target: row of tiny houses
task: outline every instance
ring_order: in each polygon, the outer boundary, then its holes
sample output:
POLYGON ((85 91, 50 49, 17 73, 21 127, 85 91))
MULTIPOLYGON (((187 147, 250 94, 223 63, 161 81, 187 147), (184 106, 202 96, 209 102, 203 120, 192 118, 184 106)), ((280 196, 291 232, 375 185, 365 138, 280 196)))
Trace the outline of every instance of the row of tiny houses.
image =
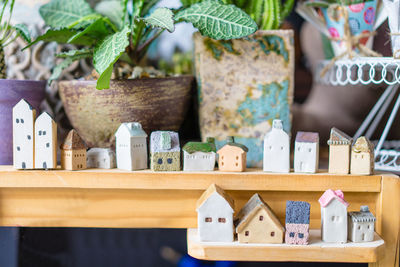
MULTIPOLYGON (((233 199, 219 186, 212 184, 202 195, 198 200, 196 210, 198 214, 198 233, 200 241, 207 242, 233 242, 236 234, 238 243, 283 243, 301 245, 307 245, 309 241, 310 215, 310 204, 302 201, 287 201, 286 208, 285 228, 280 222, 277 216, 260 195, 254 194, 234 218, 235 205, 233 199)), ((319 200, 321 207, 321 237, 324 242, 344 243, 348 240, 355 242, 365 242, 372 241, 374 237, 374 226, 375 218, 366 206, 362 206, 360 212, 347 212, 348 203, 344 199, 343 193, 340 189, 335 191, 328 189, 319 200)))

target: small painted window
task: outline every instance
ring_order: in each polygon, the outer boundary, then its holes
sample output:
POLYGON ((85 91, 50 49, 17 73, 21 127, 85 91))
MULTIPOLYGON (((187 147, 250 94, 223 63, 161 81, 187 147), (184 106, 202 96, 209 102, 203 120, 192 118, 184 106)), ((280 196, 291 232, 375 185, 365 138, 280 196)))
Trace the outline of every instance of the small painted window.
POLYGON ((238 166, 238 162, 237 163, 236 161, 235 166, 238 166))
POLYGON ((43 131, 43 135, 46 135, 46 131, 43 131))
POLYGON ((222 166, 224 166, 224 162, 222 160, 221 165, 222 166))
POLYGON ((269 146, 269 150, 272 150, 272 146, 269 146))
POLYGON ((300 151, 300 147, 298 147, 297 150, 300 151))
POLYGON ((27 139, 30 140, 31 140, 31 136, 29 135, 27 135, 27 139))
POLYGON ((361 225, 358 225, 357 229, 360 230, 361 230, 361 225))
POLYGON ((361 159, 364 159, 364 155, 361 155, 361 159))
POLYGON ((371 225, 369 225, 367 227, 369 231, 371 229, 371 225))
POLYGON ((212 218, 210 217, 206 217, 205 220, 205 222, 212 222, 212 218))
POLYGON ((42 131, 39 131, 38 134, 40 137, 42 135, 42 131))
POLYGON ((240 157, 236 156, 236 160, 239 160, 239 158, 240 157))
POLYGON ((226 221, 226 219, 224 218, 218 218, 218 222, 221 223, 225 223, 226 221))
POLYGON ((312 149, 310 148, 309 147, 308 152, 311 153, 312 149))
POLYGON ((50 144, 48 143, 46 143, 46 147, 49 148, 50 146, 50 144))
POLYGON ((259 221, 263 221, 264 217, 263 219, 263 216, 259 216, 259 221))
POLYGON ((283 148, 285 147, 281 146, 281 150, 285 149, 283 148))
POLYGON ((290 232, 289 235, 291 237, 295 237, 295 233, 294 232, 290 232))
POLYGON ((17 151, 20 151, 20 147, 18 145, 17 147, 17 151))
POLYGON ((162 164, 163 162, 162 158, 159 158, 157 162, 158 164, 162 164))
POLYGON ((21 123, 24 123, 24 121, 25 120, 21 119, 21 123))
POLYGON ((274 231, 270 233, 270 236, 273 237, 275 236, 275 232, 274 231))
POLYGON ((249 231, 245 231, 245 236, 249 236, 249 231))
POLYGON ((300 238, 304 238, 304 234, 302 233, 298 233, 298 237, 300 238))
POLYGON ((221 156, 221 160, 225 159, 224 158, 224 156, 221 156))
POLYGON ((16 119, 16 123, 19 123, 20 122, 19 119, 16 119))
POLYGON ((168 164, 172 164, 173 160, 172 158, 168 158, 167 161, 168 164))

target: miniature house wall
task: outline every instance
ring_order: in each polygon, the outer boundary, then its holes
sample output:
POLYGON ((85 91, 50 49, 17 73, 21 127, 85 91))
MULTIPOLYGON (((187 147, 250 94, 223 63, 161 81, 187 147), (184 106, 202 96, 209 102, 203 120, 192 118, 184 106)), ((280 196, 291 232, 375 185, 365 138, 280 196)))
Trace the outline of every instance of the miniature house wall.
POLYGON ((184 160, 183 169, 185 171, 210 171, 214 170, 216 161, 216 148, 214 142, 214 138, 207 138, 207 142, 189 142, 182 148, 183 152, 183 162, 184 160))
POLYGON ((268 205, 266 204, 258 194, 254 194, 240 211, 236 220, 236 231, 239 243, 282 243, 284 236, 284 227, 280 224, 279 220, 268 205))
POLYGON ((344 174, 348 174, 350 170, 350 154, 352 142, 352 138, 346 134, 334 127, 333 127, 330 134, 330 138, 327 142, 329 146, 329 173, 344 174))
POLYGON ((179 138, 178 133, 170 131, 157 131, 152 133, 150 139, 150 163, 152 171, 179 171, 181 163, 180 162, 180 151, 179 138))
POLYGON ((362 137, 358 138, 352 149, 351 156, 351 174, 355 174, 368 175, 373 174, 374 170, 374 146, 367 138, 362 136, 362 137))
POLYGON ((116 161, 115 154, 111 149, 107 148, 92 148, 87 151, 87 168, 94 168, 111 169, 116 167, 116 161))
POLYGON ((13 162, 14 168, 19 169, 33 169, 35 165, 34 163, 35 155, 34 157, 35 152, 34 133, 34 124, 36 116, 36 112, 28 102, 22 99, 13 107, 12 113, 13 121, 13 162))
POLYGON ((286 206, 286 213, 285 224, 286 230, 285 239, 285 243, 292 244, 307 245, 309 240, 310 208, 310 204, 306 202, 302 201, 287 201, 286 206))
POLYGON ((219 149, 217 153, 219 157, 218 162, 218 166, 220 171, 224 171, 241 172, 245 171, 246 167, 246 155, 248 148, 241 144, 235 143, 234 138, 230 136, 227 139, 227 143, 220 149, 219 149))
POLYGON ((308 132, 298 132, 296 136, 294 156, 294 171, 302 173, 313 173, 317 172, 318 168, 319 158, 319 137, 318 133, 308 132))
POLYGON ((288 134, 283 130, 283 125, 281 120, 274 120, 272 126, 271 130, 267 133, 264 139, 264 148, 263 169, 264 171, 282 173, 288 173, 290 170, 290 138, 288 134))
POLYGON ((321 207, 321 234, 323 242, 346 243, 347 241, 347 208, 349 204, 344 200, 343 192, 339 190, 334 191, 329 188, 321 197, 319 200, 321 207))
POLYGON ((360 211, 358 212, 348 212, 348 239, 354 242, 369 242, 374 240, 374 226, 376 219, 373 215, 369 210, 368 206, 361 206, 360 211))
POLYGON ((62 169, 69 170, 75 170, 86 169, 86 165, 87 161, 86 156, 86 146, 81 138, 75 130, 71 130, 68 134, 64 142, 61 146, 61 165, 62 169))
POLYGON ((56 155, 57 147, 57 125, 50 115, 46 112, 44 112, 35 120, 35 168, 40 169, 55 169, 57 166, 57 153, 56 155))
POLYGON ((135 170, 146 169, 148 164, 147 147, 147 143, 146 141, 147 135, 142 128, 141 124, 137 122, 132 122, 128 123, 122 123, 115 134, 116 138, 116 148, 117 166, 119 169, 130 170, 135 170))
POLYGON ((196 210, 198 214, 198 232, 200 241, 227 242, 233 242, 234 236, 233 218, 234 208, 234 201, 230 196, 226 194, 224 190, 213 183, 202 195, 197 202, 197 206, 196 210))

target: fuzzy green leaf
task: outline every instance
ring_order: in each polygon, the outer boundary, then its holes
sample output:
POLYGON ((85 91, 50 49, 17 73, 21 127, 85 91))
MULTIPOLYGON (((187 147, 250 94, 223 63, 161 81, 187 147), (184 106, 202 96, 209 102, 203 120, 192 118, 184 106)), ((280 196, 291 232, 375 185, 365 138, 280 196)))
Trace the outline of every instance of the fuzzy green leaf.
POLYGON ((30 33, 26 25, 24 24, 18 24, 14 26, 14 27, 17 32, 25 41, 29 43, 31 42, 31 38, 30 33))
POLYGON ((54 28, 61 27, 66 27, 72 23, 94 12, 89 5, 85 0, 67 0, 69 1, 61 0, 52 0, 51 2, 40 7, 39 12, 42 17, 47 25, 54 28))
POLYGON ((108 17, 112 23, 114 23, 117 27, 119 29, 123 28, 124 12, 125 8, 124 10, 123 2, 119 0, 113 0, 109 1, 103 1, 96 5, 95 10, 95 11, 104 16, 108 17))
POLYGON ((87 57, 92 55, 94 50, 85 48, 84 49, 74 50, 70 50, 66 52, 61 52, 56 54, 56 56, 60 58, 77 57, 87 57))
POLYGON ((61 63, 56 65, 54 68, 50 77, 48 80, 48 84, 50 84, 55 80, 59 78, 62 73, 63 70, 67 68, 75 61, 85 58, 91 57, 93 53, 85 53, 84 54, 82 50, 71 50, 71 51, 64 53, 63 54, 65 58, 61 63))
POLYGON ((233 5, 225 5, 217 1, 208 0, 191 6, 178 12, 175 16, 175 20, 181 20, 192 23, 200 32, 201 34, 217 40, 224 39, 224 40, 244 37, 253 33, 257 30, 257 25, 245 12, 233 5))
POLYGON ((145 18, 140 18, 140 20, 142 20, 149 26, 159 28, 166 29, 170 32, 174 32, 174 26, 173 13, 170 9, 166 8, 158 8, 147 17, 145 18))
POLYGON ((109 29, 107 27, 104 18, 100 18, 91 23, 91 24, 82 31, 78 32, 68 40, 68 43, 72 43, 77 40, 78 40, 84 36, 89 36, 97 39, 100 40, 104 38, 109 34, 111 33, 109 29))
POLYGON ((129 27, 125 26, 122 30, 111 35, 110 35, 103 40, 95 47, 93 60, 94 66, 96 70, 100 75, 99 80, 98 78, 96 89, 105 89, 109 88, 109 84, 112 72, 113 65, 123 53, 129 44, 129 40, 128 35, 131 31, 129 27))

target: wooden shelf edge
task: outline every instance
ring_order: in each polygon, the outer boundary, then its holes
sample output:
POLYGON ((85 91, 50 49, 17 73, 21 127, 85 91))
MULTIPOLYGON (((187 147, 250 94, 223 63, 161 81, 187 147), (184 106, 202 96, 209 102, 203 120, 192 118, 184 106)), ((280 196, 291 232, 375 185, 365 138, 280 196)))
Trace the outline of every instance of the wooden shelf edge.
POLYGON ((188 254, 195 258, 205 260, 219 260, 242 261, 275 261, 316 262, 340 262, 367 263, 376 262, 384 256, 385 250, 385 242, 376 234, 373 242, 361 243, 348 243, 344 244, 324 243, 320 241, 320 230, 314 229, 310 230, 310 244, 305 246, 281 244, 241 244, 237 242, 230 243, 200 242, 197 235, 197 229, 188 229, 187 234, 187 240, 188 254))

